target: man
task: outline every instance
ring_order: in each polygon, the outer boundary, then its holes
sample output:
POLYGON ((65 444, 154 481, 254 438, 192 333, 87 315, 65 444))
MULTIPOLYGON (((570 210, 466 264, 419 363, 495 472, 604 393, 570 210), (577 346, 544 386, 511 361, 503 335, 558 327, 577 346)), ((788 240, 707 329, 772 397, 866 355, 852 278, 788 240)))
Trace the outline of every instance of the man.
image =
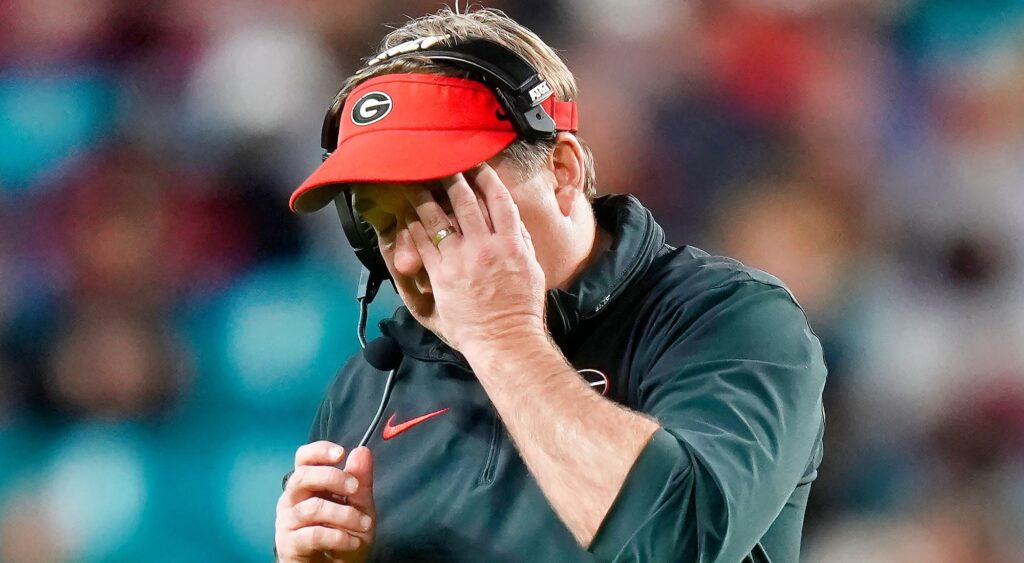
POLYGON ((306 212, 325 205, 342 190, 351 190, 356 207, 378 236, 380 251, 405 305, 380 327, 404 352, 383 431, 350 453, 377 407, 384 380, 359 354, 348 361, 329 389, 312 427, 311 443, 300 447, 277 509, 276 546, 281 561, 774 561, 796 561, 809 487, 821 458, 823 363, 819 344, 796 301, 777 279, 731 260, 669 246, 650 213, 629 195, 595 198, 591 155, 574 134, 574 120, 556 117, 559 133, 540 143, 513 134, 491 89, 460 70, 409 56, 390 61, 390 54, 483 38, 521 54, 555 90, 551 111, 574 113, 575 84, 564 64, 538 37, 498 12, 483 10, 460 15, 446 10, 411 22, 387 36, 382 50, 344 88, 338 150, 292 197, 292 209, 306 212))

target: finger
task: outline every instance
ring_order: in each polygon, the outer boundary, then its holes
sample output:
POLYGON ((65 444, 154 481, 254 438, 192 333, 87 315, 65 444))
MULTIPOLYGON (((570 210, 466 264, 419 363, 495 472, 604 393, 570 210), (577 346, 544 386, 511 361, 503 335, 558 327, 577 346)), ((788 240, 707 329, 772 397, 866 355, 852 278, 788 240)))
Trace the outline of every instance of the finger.
POLYGON ((474 191, 479 207, 484 218, 487 224, 488 232, 494 232, 494 228, 487 205, 483 195, 478 191, 474 191))
POLYGON ((484 197, 495 233, 513 233, 518 230, 520 222, 519 211, 508 189, 495 172, 486 162, 468 172, 470 179, 484 197))
POLYGON ((373 497, 373 457, 370 449, 364 446, 354 449, 346 461, 344 469, 359 480, 360 486, 358 491, 348 497, 349 503, 353 506, 374 517, 376 516, 375 505, 373 497))
POLYGON ((536 257, 536 253, 535 248, 532 241, 532 238, 524 223, 520 222, 520 227, 521 233, 527 249, 531 256, 536 257))
POLYGON ((372 526, 372 520, 371 516, 350 505, 345 505, 318 497, 312 497, 294 505, 288 514, 287 529, 296 530, 302 527, 320 525, 351 532, 362 533, 368 532, 372 526))
POLYGON ((332 442, 326 441, 317 441, 299 447, 296 451, 294 466, 297 468, 303 465, 333 465, 341 462, 345 452, 344 448, 332 442))
MULTIPOLYGON (((477 202, 478 206, 486 224, 488 232, 494 232, 494 228, 487 205, 483 195, 478 188, 470 184, 477 202)), ((469 183, 471 181, 469 172, 464 174, 464 175, 469 183)))
POLYGON ((481 235, 491 233, 482 213, 475 193, 461 172, 441 180, 442 185, 446 190, 461 231, 465 235, 481 235))
MULTIPOLYGON (((429 275, 439 264, 441 258, 439 250, 433 243, 423 226, 422 222, 418 218, 406 217, 406 227, 429 275)), ((451 234, 448 238, 458 236, 457 234, 451 234)), ((447 241, 441 243, 444 245, 447 241)))
POLYGON ((453 222, 443 208, 436 200, 429 190, 418 186, 407 186, 403 188, 406 197, 412 206, 416 215, 422 223, 425 230, 430 238, 440 230, 453 227, 453 222))
POLYGON ((292 540, 299 556, 317 555, 325 551, 333 555, 341 554, 352 551, 358 548, 362 541, 355 536, 345 531, 322 526, 308 526, 294 531, 292 540))
POLYGON ((283 495, 288 503, 293 506, 308 498, 325 493, 331 494, 341 497, 355 493, 359 487, 358 479, 336 467, 326 466, 299 466, 289 479, 283 495))

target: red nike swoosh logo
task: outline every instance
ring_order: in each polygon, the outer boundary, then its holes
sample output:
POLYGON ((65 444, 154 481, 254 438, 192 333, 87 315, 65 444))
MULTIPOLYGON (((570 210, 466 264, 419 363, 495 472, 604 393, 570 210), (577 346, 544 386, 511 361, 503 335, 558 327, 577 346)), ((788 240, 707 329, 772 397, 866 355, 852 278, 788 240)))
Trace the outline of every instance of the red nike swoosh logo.
POLYGON ((393 424, 396 415, 392 414, 386 423, 383 429, 382 436, 384 440, 389 440, 395 437, 401 433, 425 421, 449 411, 451 408, 446 408, 417 417, 396 425, 393 424))

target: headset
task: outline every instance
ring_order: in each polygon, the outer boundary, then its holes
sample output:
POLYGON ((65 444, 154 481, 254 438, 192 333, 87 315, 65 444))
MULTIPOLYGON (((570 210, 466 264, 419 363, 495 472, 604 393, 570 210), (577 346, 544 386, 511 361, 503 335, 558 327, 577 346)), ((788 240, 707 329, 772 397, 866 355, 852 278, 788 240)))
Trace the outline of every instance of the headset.
MULTIPOLYGON (((555 92, 531 64, 518 54, 506 47, 488 40, 478 39, 455 42, 447 47, 437 48, 440 43, 450 40, 450 35, 416 40, 395 46, 371 60, 368 65, 416 57, 467 71, 470 77, 492 88, 503 111, 497 117, 510 120, 519 138, 530 140, 554 140, 557 130, 554 119, 541 104, 555 92)), ((367 344, 365 333, 369 303, 373 300, 384 280, 394 282, 379 250, 376 232, 355 210, 351 190, 341 190, 334 201, 344 232, 362 267, 357 295, 360 306, 357 336, 368 362, 379 370, 388 372, 380 404, 359 445, 365 445, 381 419, 394 386, 398 365, 401 361, 401 353, 394 341, 386 336, 367 344)), ((345 99, 343 95, 354 78, 350 78, 334 98, 325 116, 321 133, 321 144, 325 151, 323 160, 327 159, 337 147, 345 99)))
MULTIPOLYGON (((484 39, 473 39, 438 48, 438 43, 450 39, 450 35, 410 41, 393 47, 370 61, 370 66, 383 62, 412 58, 425 58, 434 63, 445 64, 467 71, 470 77, 491 87, 504 111, 498 118, 510 120, 519 137, 528 140, 549 140, 555 138, 556 123, 541 104, 553 94, 553 90, 530 63, 518 54, 503 45, 484 39)), ((334 201, 344 232, 362 267, 357 298, 362 305, 368 305, 374 298, 383 281, 393 281, 379 250, 375 231, 354 209, 351 190, 342 190, 334 201)), ((346 83, 330 104, 324 120, 321 135, 321 144, 325 151, 325 161, 337 147, 345 98, 342 94, 350 83, 346 83)), ((365 312, 360 324, 365 326, 365 312)), ((365 337, 359 338, 365 346, 365 337)))

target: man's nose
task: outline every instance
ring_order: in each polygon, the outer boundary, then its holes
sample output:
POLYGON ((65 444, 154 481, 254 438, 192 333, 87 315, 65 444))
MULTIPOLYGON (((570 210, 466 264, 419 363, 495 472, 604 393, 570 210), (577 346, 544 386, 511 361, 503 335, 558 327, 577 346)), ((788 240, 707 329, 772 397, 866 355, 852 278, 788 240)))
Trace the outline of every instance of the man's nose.
POLYGON ((416 248, 411 235, 406 227, 401 227, 396 234, 394 256, 394 266, 397 272, 403 276, 412 278, 419 274, 423 267, 422 260, 416 248))

